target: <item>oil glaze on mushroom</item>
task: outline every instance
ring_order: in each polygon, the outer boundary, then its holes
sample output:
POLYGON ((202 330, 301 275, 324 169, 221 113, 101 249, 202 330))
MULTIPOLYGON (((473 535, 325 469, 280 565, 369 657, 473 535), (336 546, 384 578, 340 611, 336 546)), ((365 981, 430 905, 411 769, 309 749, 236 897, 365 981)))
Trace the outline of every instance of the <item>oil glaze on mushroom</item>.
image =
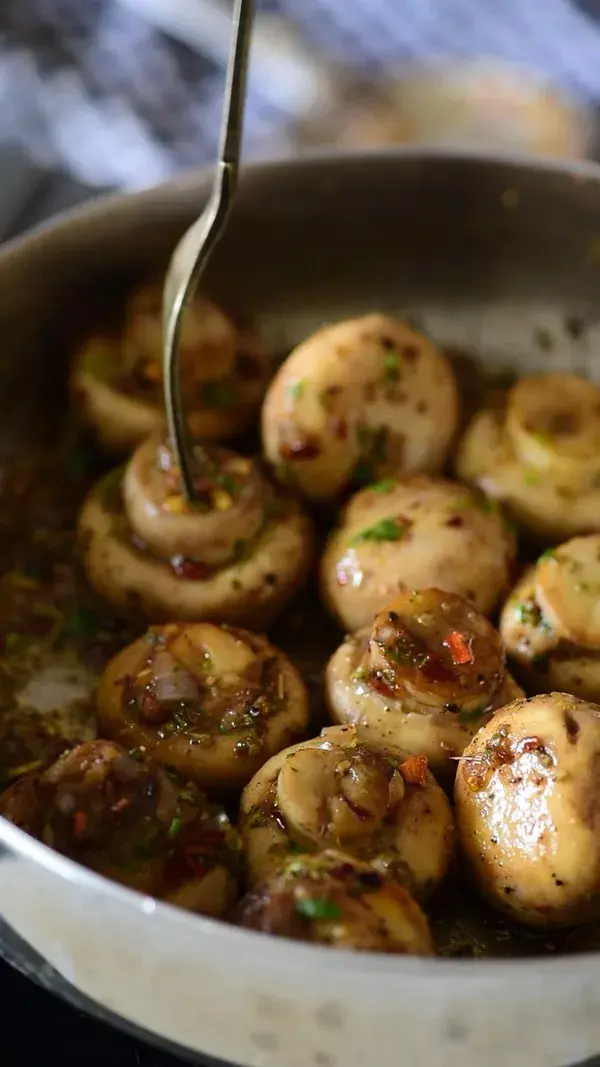
POLYGON ((203 623, 157 626, 112 658, 101 678, 98 695, 98 714, 103 733, 128 748, 139 748, 153 760, 174 769, 208 787, 234 788, 243 786, 269 757, 305 734, 308 722, 308 699, 305 685, 290 661, 265 638, 245 631, 203 623))
POLYGON ((172 619, 206 619, 262 627, 272 620, 302 584, 312 556, 312 525, 293 498, 277 493, 253 461, 216 446, 195 446, 194 457, 198 501, 190 506, 182 495, 179 475, 171 451, 161 438, 151 437, 137 449, 124 471, 113 472, 93 489, 85 501, 78 524, 84 569, 93 587, 120 610, 155 621, 172 619))
POLYGON ((421 757, 384 757, 361 744, 353 727, 335 726, 324 729, 319 737, 284 750, 264 764, 243 792, 240 811, 240 826, 251 882, 260 882, 279 868, 293 852, 312 852, 327 848, 341 849, 394 877, 419 899, 427 896, 444 877, 452 856, 454 841, 453 818, 447 798, 427 767, 427 760, 421 757))

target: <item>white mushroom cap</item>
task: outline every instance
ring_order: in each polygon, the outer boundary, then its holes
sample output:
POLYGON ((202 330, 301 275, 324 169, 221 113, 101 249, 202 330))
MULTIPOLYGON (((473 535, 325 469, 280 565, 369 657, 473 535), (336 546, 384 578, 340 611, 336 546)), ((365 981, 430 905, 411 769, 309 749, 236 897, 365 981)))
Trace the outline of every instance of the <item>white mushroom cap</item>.
POLYGON ((505 410, 480 412, 469 427, 459 447, 456 468, 460 477, 481 487, 487 494, 505 503, 518 523, 539 537, 556 540, 597 529, 600 522, 600 387, 572 374, 556 373, 521 380, 509 391, 505 410))
POLYGON ((496 714, 467 747, 458 768, 455 785, 456 814, 462 851, 481 892, 494 906, 529 925, 539 927, 577 925, 600 914, 600 838, 598 834, 599 789, 598 764, 600 749, 600 707, 559 692, 514 702, 496 714))
POLYGON ((371 623, 376 613, 403 588, 411 590, 434 586, 438 589, 459 594, 472 602, 483 613, 491 612, 503 590, 508 588, 511 564, 514 554, 514 539, 498 511, 490 502, 457 483, 423 477, 389 481, 361 491, 352 498, 342 515, 340 526, 329 538, 321 563, 321 592, 327 606, 346 630, 352 632, 371 623))
POLYGON ((260 881, 280 866, 296 847, 311 853, 325 847, 340 848, 392 874, 420 898, 429 894, 446 873, 453 851, 453 820, 447 797, 427 768, 427 761, 416 756, 404 761, 377 755, 364 746, 353 727, 335 726, 324 729, 319 737, 284 750, 263 765, 243 792, 240 811, 240 827, 252 882, 260 881))
POLYGON ((354 724, 362 742, 375 751, 425 756, 435 774, 450 781, 455 775, 456 761, 477 730, 500 707, 524 694, 505 670, 504 653, 500 636, 488 620, 460 597, 429 588, 420 592, 403 592, 378 615, 372 627, 346 639, 330 659, 326 672, 327 701, 334 721, 354 724))
POLYGON ((458 423, 458 396, 452 370, 448 359, 427 339, 407 323, 382 314, 371 314, 322 328, 297 347, 286 360, 271 383, 264 402, 262 420, 263 446, 267 458, 277 470, 283 463, 287 476, 309 497, 318 501, 334 498, 352 482, 363 484, 387 473, 437 472, 441 469, 458 423))

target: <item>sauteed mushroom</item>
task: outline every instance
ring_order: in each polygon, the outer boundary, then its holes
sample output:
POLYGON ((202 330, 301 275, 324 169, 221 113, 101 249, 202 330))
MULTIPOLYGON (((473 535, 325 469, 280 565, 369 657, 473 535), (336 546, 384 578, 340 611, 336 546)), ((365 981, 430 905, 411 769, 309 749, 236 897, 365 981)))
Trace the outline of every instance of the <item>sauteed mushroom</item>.
POLYGON ((600 707, 561 692, 517 701, 497 713, 468 746, 459 765, 455 785, 456 811, 460 841, 467 863, 482 893, 494 906, 532 927, 552 927, 580 924, 600 915, 600 839, 598 835, 600 726, 600 707))
POLYGON ((515 550, 514 538, 496 507, 487 498, 453 482, 423 477, 406 479, 386 479, 355 494, 342 514, 340 525, 329 538, 321 563, 321 592, 326 605, 346 630, 352 632, 371 623, 376 613, 392 600, 398 590, 434 587, 463 596, 485 615, 492 611, 500 595, 509 585, 510 570, 515 550))
POLYGON ((238 909, 238 921, 240 925, 269 934, 320 943, 336 948, 400 954, 434 955, 434 945, 426 916, 411 896, 394 880, 386 877, 369 865, 343 853, 329 850, 311 856, 296 857, 245 896, 238 909))
POLYGON ((501 615, 501 632, 509 654, 522 673, 528 689, 543 691, 558 689, 595 702, 600 701, 600 535, 592 534, 575 538, 542 554, 534 567, 528 569, 507 600, 501 615))
POLYGON ((263 407, 262 428, 264 451, 274 467, 313 500, 327 500, 337 497, 348 485, 363 485, 390 473, 438 472, 442 467, 458 421, 458 395, 450 363, 434 344, 408 324, 383 314, 371 314, 320 329, 295 349, 280 368, 268 390, 263 407))
POLYGON ((432 588, 414 592, 404 591, 377 616, 372 627, 347 638, 330 660, 326 672, 327 699, 334 721, 356 725, 361 741, 377 752, 425 756, 434 772, 447 778, 455 775, 455 759, 496 709, 524 694, 505 669, 505 656, 500 636, 490 622, 461 597, 432 588))
POLYGON ((292 498, 278 496, 253 461, 215 446, 196 446, 194 452, 200 501, 189 506, 181 492, 180 476, 169 447, 154 436, 139 447, 126 468, 103 479, 90 493, 80 514, 79 529, 84 567, 91 583, 110 603, 153 621, 171 619, 205 619, 262 626, 272 620, 302 583, 312 556, 312 525, 292 498))
POLYGON ((326 848, 340 848, 395 878, 418 898, 426 897, 444 877, 453 852, 454 835, 452 815, 447 798, 427 768, 427 760, 421 757, 398 758, 376 754, 361 743, 353 726, 325 727, 320 736, 282 751, 260 768, 244 791, 241 802, 240 827, 252 882, 262 881, 278 869, 295 850, 314 852, 326 848))
POLYGON ((247 632, 206 623, 155 626, 113 658, 101 678, 98 696, 98 714, 104 733, 127 747, 139 747, 152 759, 173 768, 207 786, 236 787, 246 783, 266 759, 306 733, 308 719, 308 700, 305 685, 290 661, 264 638, 247 632))
POLYGON ((224 812, 208 802, 194 785, 179 783, 155 765, 151 765, 112 742, 99 740, 82 744, 66 752, 42 774, 20 778, 0 796, 0 814, 61 853, 118 882, 195 911, 216 915, 222 914, 234 899, 237 840, 224 812))
POLYGON ((474 419, 459 448, 456 469, 461 479, 478 485, 490 496, 503 502, 519 525, 536 536, 548 540, 559 540, 600 529, 600 387, 568 372, 521 379, 509 392, 504 409, 480 412, 474 419))
MULTIPOLYGON (((133 293, 126 309, 125 324, 120 337, 94 335, 85 341, 76 355, 72 375, 72 387, 84 419, 94 430, 100 441, 111 452, 126 453, 163 425, 162 394, 162 294, 160 286, 142 286, 133 293)), ((263 346, 255 334, 238 330, 232 321, 206 297, 199 295, 192 301, 184 320, 181 347, 181 364, 191 432, 201 439, 226 440, 244 429, 255 414, 265 388, 269 362, 263 346)))

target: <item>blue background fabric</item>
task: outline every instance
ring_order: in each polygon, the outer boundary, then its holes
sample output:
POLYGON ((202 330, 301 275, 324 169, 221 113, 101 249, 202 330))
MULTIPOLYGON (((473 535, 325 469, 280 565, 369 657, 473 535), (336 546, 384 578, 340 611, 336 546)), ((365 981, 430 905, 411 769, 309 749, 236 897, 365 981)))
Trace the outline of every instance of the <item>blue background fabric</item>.
MULTIPOLYGON (((0 11, 0 142, 18 145, 41 166, 60 167, 91 184, 136 187, 159 181, 176 171, 209 160, 216 150, 223 83, 223 57, 185 44, 161 30, 144 14, 144 4, 112 0, 2 0, 0 11)), ((308 51, 375 79, 418 59, 490 56, 528 67, 586 101, 600 102, 600 4, 594 0, 263 0, 260 13, 285 20, 303 40, 308 51)), ((249 86, 245 149, 250 154, 267 154, 290 150, 289 128, 298 116, 293 91, 287 91, 285 64, 274 79, 271 67, 253 63, 249 86)))

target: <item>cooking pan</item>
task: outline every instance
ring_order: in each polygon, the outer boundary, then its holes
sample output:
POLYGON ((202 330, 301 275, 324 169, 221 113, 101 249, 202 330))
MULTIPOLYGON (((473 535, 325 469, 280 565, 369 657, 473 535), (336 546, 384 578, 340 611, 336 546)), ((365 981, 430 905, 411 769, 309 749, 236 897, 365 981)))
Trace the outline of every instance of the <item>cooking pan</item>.
MULTIPOLYGON (((205 1056, 249 1067, 394 1067, 399 1063, 491 1067, 552 1067, 581 1061, 600 1050, 600 960, 594 952, 545 958, 428 960, 338 952, 254 934, 162 904, 110 882, 60 856, 0 818, 0 912, 4 918, 1 952, 58 992, 201 1060, 205 1056)), ((600 256, 600 169, 588 164, 573 165, 420 150, 356 156, 325 155, 292 163, 254 165, 245 170, 231 227, 211 265, 209 284, 215 295, 256 317, 273 351, 283 352, 323 321, 378 308, 412 316, 444 346, 477 355, 491 368, 533 371, 567 367, 597 375, 600 256)), ((0 256, 0 396, 2 433, 14 442, 50 432, 66 399, 67 360, 76 338, 99 310, 121 302, 128 285, 167 259, 179 236, 201 208, 209 187, 209 174, 202 173, 140 195, 107 199, 66 216, 6 248, 0 256)))

